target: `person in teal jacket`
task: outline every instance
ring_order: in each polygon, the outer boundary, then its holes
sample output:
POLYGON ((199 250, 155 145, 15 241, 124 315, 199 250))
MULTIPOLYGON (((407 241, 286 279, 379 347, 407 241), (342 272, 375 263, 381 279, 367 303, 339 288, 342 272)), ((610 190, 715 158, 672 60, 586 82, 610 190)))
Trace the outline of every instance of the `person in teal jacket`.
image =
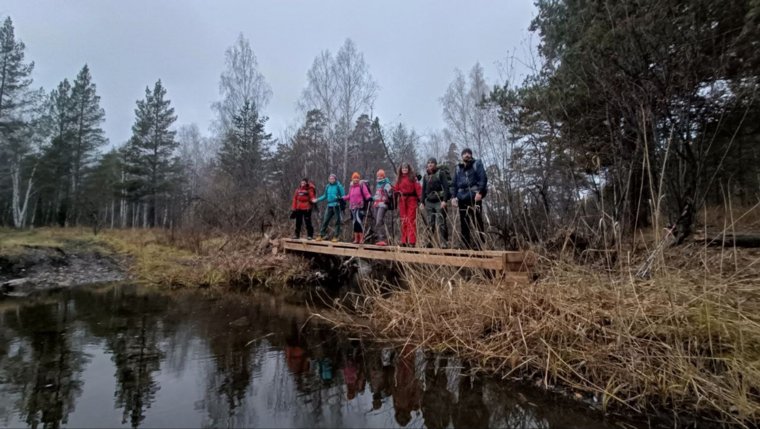
POLYGON ((319 241, 323 240, 327 234, 327 229, 333 217, 336 217, 335 228, 335 233, 331 241, 337 242, 341 231, 341 203, 345 195, 345 191, 343 185, 337 181, 337 175, 331 174, 329 178, 323 194, 312 201, 316 203, 327 200, 327 208, 325 212, 319 235, 316 240, 319 241))

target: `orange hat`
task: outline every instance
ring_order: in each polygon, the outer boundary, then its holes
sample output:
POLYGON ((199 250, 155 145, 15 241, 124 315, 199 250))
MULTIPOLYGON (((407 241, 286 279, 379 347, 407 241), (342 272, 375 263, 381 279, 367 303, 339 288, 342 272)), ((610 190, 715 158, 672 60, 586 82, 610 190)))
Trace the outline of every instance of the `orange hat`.
POLYGON ((376 176, 381 178, 385 178, 386 176, 385 171, 383 169, 379 169, 377 172, 376 176))
POLYGON ((351 177, 352 180, 359 180, 360 178, 360 174, 358 172, 354 172, 351 177))

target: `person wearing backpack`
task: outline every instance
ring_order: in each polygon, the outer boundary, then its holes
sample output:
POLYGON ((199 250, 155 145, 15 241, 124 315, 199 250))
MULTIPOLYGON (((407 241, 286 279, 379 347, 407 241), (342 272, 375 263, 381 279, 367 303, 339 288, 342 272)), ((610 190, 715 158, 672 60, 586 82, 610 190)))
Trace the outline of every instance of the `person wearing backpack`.
POLYGON ((291 217, 296 219, 294 239, 299 239, 303 223, 305 223, 307 232, 307 239, 312 241, 314 232, 311 219, 312 201, 316 198, 314 185, 309 182, 307 178, 303 178, 295 192, 292 203, 292 213, 291 217))
POLYGON ((453 206, 458 207, 460 219, 460 225, 463 244, 466 248, 479 250, 484 239, 484 228, 482 210, 482 199, 487 195, 487 175, 482 162, 473 158, 471 149, 466 148, 461 151, 462 162, 458 164, 455 174, 450 186, 451 201, 453 206))
POLYGON ((327 208, 325 212, 319 235, 316 240, 321 241, 326 237, 329 224, 333 217, 336 217, 335 228, 335 232, 331 241, 338 242, 341 230, 341 215, 345 192, 343 185, 337 181, 337 176, 334 174, 330 174, 328 181, 323 194, 318 198, 311 201, 315 204, 322 201, 327 201, 327 208))
POLYGON ((410 164, 404 162, 398 171, 396 182, 394 189, 399 195, 398 203, 399 215, 401 222, 401 246, 415 247, 416 243, 416 216, 417 206, 421 199, 421 195, 422 191, 421 186, 416 177, 410 164))
POLYGON ((450 199, 449 180, 447 176, 447 171, 438 167, 436 159, 431 157, 427 162, 427 168, 422 185, 422 201, 420 205, 420 209, 424 209, 427 213, 428 225, 431 235, 431 241, 439 241, 441 248, 448 248, 448 230, 447 223, 446 202, 450 199), (439 238, 437 233, 441 233, 439 238))
POLYGON ((366 201, 372 198, 365 182, 361 181, 361 177, 358 172, 354 172, 351 178, 351 182, 348 193, 342 198, 349 202, 349 208, 352 216, 354 237, 353 243, 358 244, 363 243, 364 235, 364 229, 363 222, 365 214, 364 207, 366 201))
POLYGON ((386 211, 395 209, 394 198, 392 187, 383 169, 379 169, 376 174, 376 183, 372 206, 375 222, 373 228, 376 238, 375 244, 379 246, 387 246, 384 218, 386 211))

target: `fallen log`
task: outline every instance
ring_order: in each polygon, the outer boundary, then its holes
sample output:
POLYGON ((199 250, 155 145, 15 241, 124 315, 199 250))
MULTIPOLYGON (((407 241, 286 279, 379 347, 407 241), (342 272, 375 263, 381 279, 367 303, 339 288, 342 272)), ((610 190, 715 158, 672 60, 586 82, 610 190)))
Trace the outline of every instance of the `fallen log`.
POLYGON ((753 248, 760 248, 760 234, 739 233, 735 234, 728 233, 724 234, 720 234, 695 236, 693 241, 711 247, 719 247, 723 246, 728 247, 753 248))

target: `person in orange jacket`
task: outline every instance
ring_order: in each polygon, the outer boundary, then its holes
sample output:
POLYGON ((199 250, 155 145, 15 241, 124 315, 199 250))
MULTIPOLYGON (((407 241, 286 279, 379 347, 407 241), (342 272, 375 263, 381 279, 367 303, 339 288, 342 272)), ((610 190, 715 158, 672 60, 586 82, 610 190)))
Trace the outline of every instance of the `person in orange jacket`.
POLYGON ((303 178, 293 197, 292 206, 291 218, 295 218, 296 221, 294 239, 299 239, 303 223, 305 223, 307 232, 307 239, 312 241, 314 232, 313 226, 311 220, 312 200, 316 199, 315 192, 315 188, 313 184, 309 182, 307 178, 303 178))
POLYGON ((407 246, 414 247, 416 244, 416 213, 418 204, 421 200, 422 188, 416 177, 412 168, 409 163, 403 163, 398 172, 396 182, 394 186, 394 191, 399 194, 398 205, 399 214, 401 221, 401 246, 407 246))

